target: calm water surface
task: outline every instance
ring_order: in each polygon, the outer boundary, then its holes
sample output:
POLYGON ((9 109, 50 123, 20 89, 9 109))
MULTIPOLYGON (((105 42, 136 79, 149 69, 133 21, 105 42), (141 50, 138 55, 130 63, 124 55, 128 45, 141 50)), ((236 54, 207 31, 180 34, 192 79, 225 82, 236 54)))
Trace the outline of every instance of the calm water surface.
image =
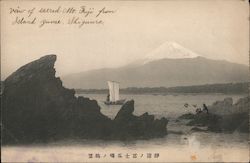
MULTIPOLYGON (((146 112, 155 115, 155 118, 167 117, 169 120, 168 128, 169 134, 162 138, 158 138, 147 140, 125 141, 82 140, 66 140, 48 144, 40 144, 25 146, 6 146, 2 148, 2 161, 7 161, 12 162, 19 161, 28 162, 51 161, 92 161, 96 162, 101 161, 116 162, 114 161, 132 162, 136 160, 123 158, 119 159, 112 159, 108 157, 100 160, 96 158, 92 159, 88 158, 88 153, 107 155, 118 152, 123 154, 127 153, 131 154, 137 152, 138 154, 155 153, 160 153, 160 158, 152 158, 151 161, 165 161, 166 158, 169 161, 194 161, 194 156, 197 161, 244 161, 249 160, 248 134, 237 133, 229 134, 225 134, 197 132, 190 132, 191 127, 187 127, 184 123, 176 123, 175 119, 182 114, 195 111, 195 109, 192 105, 194 104, 201 108, 203 103, 210 105, 218 100, 222 100, 227 97, 232 97, 235 103, 240 98, 244 96, 242 95, 205 94, 207 95, 121 95, 121 98, 124 98, 128 100, 133 99, 135 100, 135 115, 140 115, 146 112), (184 107, 185 102, 191 105, 188 109, 184 107)), ((121 106, 108 106, 103 103, 106 98, 106 94, 78 94, 92 99, 96 99, 101 107, 101 112, 109 117, 113 119, 119 110, 121 106)), ((136 161, 149 161, 148 158, 140 158, 136 161)))
MULTIPOLYGON (((192 107, 193 104, 198 106, 196 107, 202 107, 203 102, 204 104, 210 105, 214 103, 215 101, 222 100, 227 97, 232 97, 234 102, 235 102, 240 98, 245 96, 243 95, 227 95, 219 94, 189 95, 191 94, 183 95, 136 95, 132 94, 134 95, 121 95, 120 98, 129 100, 134 99, 135 101, 135 109, 134 114, 136 115, 140 115, 146 112, 155 115, 156 118, 166 117, 169 119, 174 119, 181 115, 185 113, 191 112, 195 112, 196 108, 192 107), (187 103, 191 105, 191 107, 185 108, 183 104, 187 103)), ((103 101, 105 101, 107 95, 103 94, 78 94, 81 96, 88 97, 92 99, 96 99, 101 107, 101 112, 106 115, 113 119, 121 107, 122 106, 112 105, 108 105, 110 106, 105 105, 103 101)))

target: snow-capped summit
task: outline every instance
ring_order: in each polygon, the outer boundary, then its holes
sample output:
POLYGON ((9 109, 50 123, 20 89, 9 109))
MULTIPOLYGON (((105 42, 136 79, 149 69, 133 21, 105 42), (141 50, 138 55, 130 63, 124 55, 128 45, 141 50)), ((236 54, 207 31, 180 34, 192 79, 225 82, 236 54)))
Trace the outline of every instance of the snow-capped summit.
POLYGON ((190 58, 194 58, 199 56, 199 55, 195 53, 190 50, 183 47, 177 43, 175 42, 165 42, 157 48, 152 51, 146 55, 145 59, 144 64, 152 61, 166 58, 173 59, 190 58))

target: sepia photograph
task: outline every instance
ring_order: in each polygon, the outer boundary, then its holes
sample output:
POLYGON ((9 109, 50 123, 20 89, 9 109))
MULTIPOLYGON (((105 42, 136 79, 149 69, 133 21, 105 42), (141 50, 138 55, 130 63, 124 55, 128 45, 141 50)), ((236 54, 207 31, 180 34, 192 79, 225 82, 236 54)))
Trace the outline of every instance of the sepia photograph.
POLYGON ((71 0, 1 0, 1 110, 1 162, 25 162, 29 163, 44 162, 249 162, 249 110, 250 106, 249 85, 250 80, 249 63, 249 4, 247 0, 127 0, 71 0))

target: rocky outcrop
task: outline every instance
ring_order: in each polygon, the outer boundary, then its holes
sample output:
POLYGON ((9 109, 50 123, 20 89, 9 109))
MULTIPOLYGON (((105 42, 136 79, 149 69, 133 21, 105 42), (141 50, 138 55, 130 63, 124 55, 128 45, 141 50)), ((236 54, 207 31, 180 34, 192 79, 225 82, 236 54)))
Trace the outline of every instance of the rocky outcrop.
POLYGON ((202 112, 198 114, 190 114, 192 113, 185 114, 179 117, 179 119, 187 119, 191 120, 186 125, 199 127, 202 126, 206 126, 208 130, 208 131, 219 132, 232 132, 236 131, 243 132, 249 132, 249 119, 248 112, 249 106, 250 100, 249 102, 249 97, 243 97, 245 98, 240 98, 234 105, 232 98, 227 98, 222 101, 218 101, 213 104, 214 105, 208 106, 209 110, 209 114, 202 112))
POLYGON ((157 119, 155 120, 153 115, 148 115, 148 113, 147 112, 140 116, 135 116, 132 114, 134 110, 134 101, 132 100, 124 104, 121 109, 117 114, 114 120, 115 125, 116 127, 115 131, 116 130, 119 135, 117 136, 124 138, 135 138, 133 137, 141 138, 142 136, 146 138, 159 137, 166 135, 167 132, 166 127, 168 120, 164 118, 163 118, 159 120, 157 119))
POLYGON ((240 98, 234 105, 233 103, 233 99, 231 98, 226 98, 222 101, 218 101, 214 102, 211 106, 208 106, 208 108, 210 112, 215 114, 222 115, 238 113, 248 113, 250 104, 250 97, 246 96, 248 97, 240 98))
POLYGON ((120 128, 124 129, 123 133, 127 133, 126 136, 133 138, 144 137, 148 137, 150 131, 157 132, 151 135, 154 136, 163 136, 166 132, 166 124, 164 120, 151 120, 153 116, 145 115, 138 117, 132 115, 131 106, 131 102, 126 103, 118 114, 116 119, 113 121, 101 113, 100 108, 96 101, 83 97, 76 97, 74 89, 68 89, 63 87, 60 78, 55 77, 55 73, 54 64, 56 60, 56 55, 48 55, 23 66, 11 75, 3 82, 4 88, 1 98, 2 98, 2 121, 3 143, 21 143, 44 142, 65 138, 73 138, 110 139, 120 139, 124 137, 120 134, 120 128), (145 132, 141 132, 134 134, 132 129, 135 128, 140 131, 143 129, 150 128, 145 132), (132 120, 129 123, 133 128, 124 123, 127 120, 132 120), (151 130, 151 126, 158 127, 159 130, 151 130))
POLYGON ((248 97, 240 98, 233 106, 233 113, 247 113, 245 114, 249 113, 250 103, 250 96, 246 96, 248 97))
POLYGON ((233 103, 233 99, 231 98, 226 98, 222 101, 218 101, 214 102, 211 106, 208 106, 209 111, 215 114, 223 115, 227 114, 231 114, 232 112, 233 103))
POLYGON ((219 120, 220 122, 221 117, 217 115, 213 114, 208 114, 204 112, 198 114, 194 114, 193 119, 192 119, 186 124, 189 126, 204 127, 208 127, 206 128, 210 131, 217 132, 221 132, 222 130, 221 126, 219 120))
POLYGON ((231 132, 236 131, 245 132, 249 132, 249 115, 250 101, 250 97, 249 96, 241 98, 234 104, 232 98, 226 98, 222 101, 218 101, 216 102, 212 105, 208 107, 210 111, 211 112, 217 115, 219 115, 221 116, 221 120, 219 122, 220 127, 223 131, 227 131, 231 132))
POLYGON ((188 114, 184 114, 177 118, 179 119, 176 120, 185 119, 194 119, 196 115, 191 113, 186 113, 188 114))

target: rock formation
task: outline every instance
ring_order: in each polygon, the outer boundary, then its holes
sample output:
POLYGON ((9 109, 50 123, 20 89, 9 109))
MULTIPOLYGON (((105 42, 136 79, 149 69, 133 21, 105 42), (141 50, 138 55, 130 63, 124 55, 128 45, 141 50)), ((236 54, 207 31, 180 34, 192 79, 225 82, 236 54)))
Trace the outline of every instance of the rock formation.
POLYGON ((212 113, 220 115, 232 114, 241 113, 248 113, 250 105, 250 98, 248 95, 247 97, 241 98, 234 104, 233 103, 233 99, 231 98, 226 98, 222 101, 218 101, 214 102, 211 106, 208 106, 209 111, 212 113))
POLYGON ((159 120, 154 120, 154 116, 152 115, 148 115, 148 113, 147 112, 142 115, 138 117, 133 115, 134 107, 134 101, 132 100, 124 104, 120 110, 117 114, 114 120, 115 126, 118 128, 114 129, 118 132, 118 136, 124 138, 142 137, 149 138, 157 136, 158 137, 166 135, 166 129, 165 129, 168 122, 168 120, 164 118, 163 118, 159 120))
POLYGON ((44 142, 67 138, 71 138, 112 139, 140 138, 160 136, 162 136, 166 134, 167 119, 158 120, 154 120, 154 117, 146 114, 139 117, 132 115, 134 108, 133 101, 129 101, 122 107, 115 120, 111 120, 100 112, 100 108, 96 101, 83 97, 75 97, 75 91, 72 89, 63 88, 60 78, 55 77, 55 73, 54 64, 56 60, 56 55, 48 55, 21 67, 7 78, 3 83, 4 87, 2 95, 2 121, 3 143, 23 143, 44 142), (120 133, 127 133, 122 136, 120 133))
POLYGON ((208 131, 219 132, 232 132, 236 131, 243 132, 249 132, 249 128, 248 123, 249 121, 248 112, 250 101, 249 97, 243 97, 245 98, 240 98, 234 105, 232 98, 227 98, 222 101, 216 101, 213 105, 209 106, 208 105, 209 113, 210 114, 208 114, 204 112, 197 114, 190 114, 192 113, 185 114, 179 117, 179 119, 187 119, 191 120, 187 123, 187 125, 192 126, 207 126, 208 131))

